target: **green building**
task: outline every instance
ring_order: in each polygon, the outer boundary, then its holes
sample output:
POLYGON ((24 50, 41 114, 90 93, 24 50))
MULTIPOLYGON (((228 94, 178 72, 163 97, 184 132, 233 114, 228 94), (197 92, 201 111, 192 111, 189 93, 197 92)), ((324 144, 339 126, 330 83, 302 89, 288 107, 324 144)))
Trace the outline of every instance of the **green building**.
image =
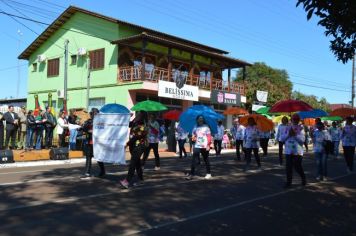
POLYGON ((39 36, 20 54, 19 58, 28 60, 28 88, 27 105, 29 109, 35 108, 35 100, 34 95, 38 95, 40 106, 45 106, 48 100, 48 94, 52 93, 53 105, 57 111, 63 107, 63 99, 67 97, 67 108, 84 108, 99 107, 107 103, 119 103, 130 108, 138 101, 149 99, 159 101, 171 108, 178 109, 183 109, 197 103, 211 104, 215 102, 215 109, 222 110, 228 106, 246 102, 244 90, 244 85, 231 80, 231 68, 244 68, 250 64, 244 61, 227 56, 228 52, 181 38, 109 17, 76 7, 70 6, 39 36), (68 54, 67 67, 65 63, 65 44, 68 40, 68 54), (65 68, 67 68, 67 83, 66 90, 64 84, 65 68), (219 99, 212 99, 213 90, 219 99), (236 96, 236 101, 232 99, 236 96), (224 74, 227 78, 223 79, 224 74))

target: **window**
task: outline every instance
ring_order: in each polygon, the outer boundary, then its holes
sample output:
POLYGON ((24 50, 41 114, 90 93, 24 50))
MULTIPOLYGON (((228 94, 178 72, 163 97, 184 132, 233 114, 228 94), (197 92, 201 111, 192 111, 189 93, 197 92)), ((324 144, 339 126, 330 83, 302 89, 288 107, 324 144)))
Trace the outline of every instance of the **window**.
POLYGON ((104 64, 105 52, 104 48, 95 50, 89 52, 90 64, 90 69, 102 69, 104 68, 104 64))
POLYGON ((59 74, 59 58, 54 59, 48 60, 47 71, 47 77, 49 77, 58 76, 59 74))
POLYGON ((76 65, 77 63, 77 55, 71 55, 71 65, 76 65))
POLYGON ((32 66, 32 72, 36 72, 37 70, 37 63, 33 63, 32 66))
POLYGON ((92 108, 96 108, 99 109, 103 106, 105 105, 105 98, 90 98, 89 101, 89 107, 88 105, 89 112, 92 108))

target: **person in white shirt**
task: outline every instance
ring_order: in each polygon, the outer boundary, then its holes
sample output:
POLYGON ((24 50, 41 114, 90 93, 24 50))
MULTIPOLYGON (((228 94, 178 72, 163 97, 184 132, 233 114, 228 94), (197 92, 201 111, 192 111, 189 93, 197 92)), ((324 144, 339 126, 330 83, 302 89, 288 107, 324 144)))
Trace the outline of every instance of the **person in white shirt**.
POLYGON ((341 136, 342 144, 344 152, 344 156, 347 166, 347 171, 348 173, 353 172, 353 164, 355 151, 356 141, 356 127, 353 123, 353 117, 347 117, 346 120, 346 124, 342 131, 341 136))
POLYGON ((285 115, 282 119, 282 123, 278 126, 278 128, 276 136, 276 141, 278 141, 279 147, 279 163, 282 167, 283 161, 283 149, 284 143, 283 139, 287 134, 289 126, 288 125, 288 119, 285 115))
POLYGON ((219 157, 221 153, 222 147, 222 140, 224 133, 224 127, 221 120, 220 121, 219 119, 217 128, 217 132, 214 136, 214 147, 216 154, 217 157, 219 157))
POLYGON ((58 142, 60 147, 65 147, 65 138, 68 134, 69 129, 69 125, 67 119, 65 118, 65 114, 62 110, 59 114, 57 130, 58 138, 58 142))
POLYGON ((259 142, 260 136, 260 132, 257 127, 256 124, 255 120, 251 117, 249 118, 248 119, 248 125, 245 130, 244 139, 245 157, 246 161, 246 165, 244 171, 246 171, 249 169, 251 160, 252 151, 253 151, 258 168, 259 169, 261 169, 261 166, 260 159, 258 151, 260 146, 259 142))
POLYGON ((235 119, 234 121, 234 125, 233 126, 230 130, 235 141, 236 151, 236 160, 240 161, 241 160, 240 149, 240 147, 242 152, 244 150, 243 143, 244 135, 245 131, 245 127, 243 125, 239 124, 239 119, 235 119))

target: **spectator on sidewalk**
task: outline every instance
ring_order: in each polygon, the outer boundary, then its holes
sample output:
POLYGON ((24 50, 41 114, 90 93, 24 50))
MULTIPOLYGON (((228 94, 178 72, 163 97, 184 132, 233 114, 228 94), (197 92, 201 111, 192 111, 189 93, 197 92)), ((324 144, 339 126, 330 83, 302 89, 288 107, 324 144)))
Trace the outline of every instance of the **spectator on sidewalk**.
POLYGON ((26 131, 27 129, 26 138, 26 148, 29 149, 33 149, 33 144, 34 134, 36 130, 36 120, 33 114, 33 111, 31 110, 29 110, 27 114, 26 121, 27 119, 26 126, 26 131))
POLYGON ((44 115, 45 111, 40 110, 40 111, 39 115, 35 117, 36 123, 36 138, 35 149, 37 150, 41 150, 43 145, 42 140, 43 142, 43 135, 45 128, 45 124, 47 120, 45 119, 44 115))
POLYGON ((26 126, 27 121, 26 112, 26 107, 22 106, 20 112, 18 113, 19 119, 18 139, 18 143, 17 148, 20 149, 24 149, 26 145, 26 130, 27 124, 26 126))
POLYGON ((46 112, 44 113, 44 117, 46 120, 45 125, 44 123, 45 133, 45 147, 46 149, 50 149, 52 147, 53 137, 53 133, 55 128, 57 124, 57 122, 54 116, 51 111, 51 107, 47 106, 46 108, 46 112))
POLYGON ((17 148, 15 143, 16 141, 16 136, 19 124, 19 118, 17 114, 17 113, 14 112, 14 107, 13 105, 9 105, 8 108, 8 112, 6 112, 3 116, 3 118, 6 122, 6 132, 5 149, 9 148, 11 149, 17 148), (9 147, 9 144, 11 138, 11 146, 9 147))
POLYGON ((59 147, 65 147, 66 145, 65 139, 69 131, 69 127, 67 119, 66 119, 64 111, 60 111, 59 116, 57 121, 58 121, 57 131, 58 137, 58 141, 59 147))

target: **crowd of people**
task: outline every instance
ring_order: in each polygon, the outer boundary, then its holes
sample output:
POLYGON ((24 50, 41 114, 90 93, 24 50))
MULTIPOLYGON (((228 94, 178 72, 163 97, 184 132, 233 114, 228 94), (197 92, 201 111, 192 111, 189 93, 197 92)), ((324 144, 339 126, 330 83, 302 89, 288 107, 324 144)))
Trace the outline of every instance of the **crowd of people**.
POLYGON ((1 114, 0 112, 0 150, 7 149, 22 149, 29 150, 34 149, 38 150, 45 149, 49 149, 55 146, 58 147, 66 147, 68 142, 65 140, 68 139, 69 143, 69 147, 72 151, 76 149, 77 138, 78 130, 80 130, 80 120, 73 108, 67 116, 65 111, 60 111, 57 119, 52 111, 51 107, 46 107, 46 109, 35 112, 32 110, 26 111, 26 107, 22 107, 18 113, 14 112, 14 106, 9 104, 7 113, 1 114), (58 139, 57 140, 54 133, 55 129, 57 134, 58 139), (58 143, 54 144, 54 138, 58 143))

